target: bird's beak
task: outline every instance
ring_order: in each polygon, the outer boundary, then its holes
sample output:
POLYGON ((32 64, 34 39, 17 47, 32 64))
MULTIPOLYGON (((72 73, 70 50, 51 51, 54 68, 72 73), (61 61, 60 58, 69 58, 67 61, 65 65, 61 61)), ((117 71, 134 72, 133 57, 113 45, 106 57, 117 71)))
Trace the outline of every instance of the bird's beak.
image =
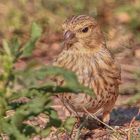
POLYGON ((64 35, 64 41, 66 41, 67 43, 74 42, 72 41, 75 37, 75 34, 71 31, 69 30, 65 32, 64 35))

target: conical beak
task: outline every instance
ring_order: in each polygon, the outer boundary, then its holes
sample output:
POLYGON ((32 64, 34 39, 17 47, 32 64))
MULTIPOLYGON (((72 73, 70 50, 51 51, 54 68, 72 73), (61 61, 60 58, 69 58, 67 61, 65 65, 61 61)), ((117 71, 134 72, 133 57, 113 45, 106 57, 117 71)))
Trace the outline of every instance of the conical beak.
POLYGON ((71 31, 69 30, 65 32, 64 35, 64 41, 68 41, 68 42, 73 40, 75 38, 75 34, 71 31))

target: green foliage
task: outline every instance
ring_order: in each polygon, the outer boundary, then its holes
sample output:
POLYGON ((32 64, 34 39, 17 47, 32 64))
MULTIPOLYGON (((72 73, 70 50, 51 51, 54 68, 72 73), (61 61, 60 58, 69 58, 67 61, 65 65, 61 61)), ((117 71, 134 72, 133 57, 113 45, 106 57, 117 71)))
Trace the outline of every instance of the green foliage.
MULTIPOLYGON (((47 92, 47 91, 56 93, 60 92, 59 93, 70 91, 68 92, 81 93, 86 93, 90 95, 90 96, 94 96, 93 93, 93 91, 88 88, 83 86, 84 85, 79 84, 79 83, 76 76, 73 73, 73 72, 66 70, 63 69, 58 67, 47 67, 45 71, 44 72, 46 73, 46 77, 48 75, 52 76, 50 75, 54 75, 56 77, 59 75, 63 75, 63 77, 65 81, 66 84, 65 85, 60 87, 61 86, 54 86, 54 84, 50 85, 52 84, 48 85, 47 83, 47 85, 43 85, 39 87, 33 87, 30 89, 35 89, 41 91, 47 92)), ((44 73, 43 75, 45 76, 44 73)))
POLYGON ((68 132, 72 132, 71 131, 73 127, 74 123, 76 120, 74 117, 70 117, 72 118, 67 118, 67 121, 66 119, 64 123, 64 127, 68 132))
POLYGON ((72 129, 75 122, 75 118, 68 118, 64 121, 60 120, 58 116, 56 111, 51 107, 52 99, 51 97, 56 93, 71 92, 75 94, 82 93, 86 93, 94 97, 93 91, 82 85, 78 82, 77 78, 73 72, 56 67, 48 66, 41 66, 38 68, 28 66, 22 70, 15 69, 15 65, 18 60, 24 57, 29 58, 32 54, 32 52, 35 47, 36 42, 39 38, 41 34, 42 30, 36 23, 33 23, 31 31, 31 36, 25 45, 21 45, 20 40, 14 37, 9 43, 7 40, 3 40, 3 48, 0 49, 0 59, 1 65, 0 72, 1 70, 0 79, 0 133, 4 133, 8 135, 11 139, 20 140, 26 140, 30 139, 34 135, 38 134, 44 137, 48 136, 50 134, 52 127, 57 128, 57 133, 64 131, 70 133, 72 129), (48 120, 43 129, 39 129, 39 128, 26 123, 24 122, 30 119, 30 118, 38 116, 41 112, 46 115, 48 120), (65 82, 64 86, 58 86, 54 83, 48 80, 51 76, 55 77, 59 77, 59 76, 63 77, 65 82), (23 102, 19 100, 24 97, 29 98, 29 102, 23 102), (14 114, 7 116, 7 111, 14 110, 14 114))
POLYGON ((33 23, 31 31, 31 36, 30 40, 26 43, 23 50, 22 57, 27 57, 31 56, 33 50, 35 46, 35 44, 39 37, 41 36, 42 30, 36 23, 33 23))

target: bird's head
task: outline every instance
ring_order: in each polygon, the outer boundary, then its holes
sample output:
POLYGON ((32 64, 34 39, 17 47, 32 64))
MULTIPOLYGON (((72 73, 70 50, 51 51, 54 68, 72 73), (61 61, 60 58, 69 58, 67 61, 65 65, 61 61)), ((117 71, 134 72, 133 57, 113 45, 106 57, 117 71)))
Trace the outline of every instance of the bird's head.
POLYGON ((79 44, 81 44, 78 49, 80 49, 80 46, 82 46, 86 48, 94 48, 100 44, 103 40, 103 36, 101 32, 100 28, 98 24, 94 18, 86 15, 80 15, 78 16, 73 16, 65 20, 62 27, 63 27, 64 31, 64 42, 66 45, 67 46, 71 47, 78 43, 79 44))

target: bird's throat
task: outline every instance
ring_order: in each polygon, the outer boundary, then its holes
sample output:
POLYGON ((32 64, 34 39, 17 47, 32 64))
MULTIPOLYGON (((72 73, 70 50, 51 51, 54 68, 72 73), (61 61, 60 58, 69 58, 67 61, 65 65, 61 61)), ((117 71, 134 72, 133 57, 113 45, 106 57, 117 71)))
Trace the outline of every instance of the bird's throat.
POLYGON ((65 51, 69 51, 67 52, 73 54, 78 54, 76 53, 81 54, 92 54, 92 55, 97 53, 107 48, 105 46, 104 44, 97 44, 99 45, 95 44, 92 44, 92 46, 89 46, 89 45, 78 42, 75 42, 77 43, 66 45, 65 47, 65 51))

